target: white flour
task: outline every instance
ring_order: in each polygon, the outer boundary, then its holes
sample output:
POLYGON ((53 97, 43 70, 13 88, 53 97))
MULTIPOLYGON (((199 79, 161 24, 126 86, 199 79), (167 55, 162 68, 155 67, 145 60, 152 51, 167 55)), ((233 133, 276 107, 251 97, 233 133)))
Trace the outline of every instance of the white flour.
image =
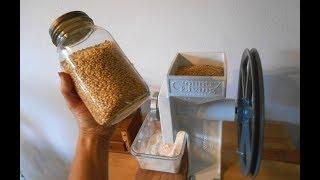
POLYGON ((177 132, 175 143, 164 143, 162 139, 161 126, 159 120, 153 120, 154 117, 148 114, 141 130, 137 136, 135 140, 136 143, 132 145, 132 150, 136 152, 133 154, 138 154, 136 157, 138 161, 141 168, 150 170, 159 171, 163 172, 176 173, 180 170, 181 160, 184 153, 185 140, 186 136, 185 132, 177 132))
POLYGON ((161 131, 158 130, 153 133, 153 134, 150 138, 147 144, 145 149, 142 148, 141 151, 145 151, 141 153, 144 153, 153 155, 157 155, 171 157, 176 156, 180 154, 183 143, 185 132, 178 132, 176 138, 175 143, 164 143, 162 140, 162 138, 161 131))

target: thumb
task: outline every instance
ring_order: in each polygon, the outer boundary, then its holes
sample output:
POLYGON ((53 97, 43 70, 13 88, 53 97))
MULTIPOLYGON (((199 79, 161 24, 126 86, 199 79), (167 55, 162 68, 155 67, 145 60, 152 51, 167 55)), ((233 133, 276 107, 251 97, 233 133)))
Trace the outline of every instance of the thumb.
POLYGON ((60 72, 58 73, 61 81, 60 90, 66 101, 69 108, 72 109, 76 108, 82 101, 81 99, 77 93, 74 87, 74 84, 70 75, 64 72, 60 72))

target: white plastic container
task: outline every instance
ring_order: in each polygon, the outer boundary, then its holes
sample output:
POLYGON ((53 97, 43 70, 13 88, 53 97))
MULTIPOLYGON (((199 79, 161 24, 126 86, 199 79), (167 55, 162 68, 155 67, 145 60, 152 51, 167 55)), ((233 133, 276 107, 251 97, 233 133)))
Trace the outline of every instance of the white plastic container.
POLYGON ((131 147, 131 154, 135 156, 138 161, 141 168, 144 169, 164 172, 173 173, 179 173, 182 157, 185 151, 186 139, 186 135, 184 135, 183 142, 179 154, 176 156, 171 157, 167 156, 152 155, 150 154, 144 153, 144 149, 145 149, 151 136, 153 135, 155 131, 161 131, 160 123, 161 122, 149 113, 143 123, 131 147))

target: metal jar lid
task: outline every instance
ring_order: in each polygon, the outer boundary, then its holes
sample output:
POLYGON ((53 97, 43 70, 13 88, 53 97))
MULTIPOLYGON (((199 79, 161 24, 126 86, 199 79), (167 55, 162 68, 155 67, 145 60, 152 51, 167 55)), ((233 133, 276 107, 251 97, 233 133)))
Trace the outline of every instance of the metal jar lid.
MULTIPOLYGON (((54 45, 57 46, 60 38, 65 37, 71 36, 74 31, 83 27, 89 26, 94 24, 93 20, 85 13, 81 11, 72 11, 62 15, 55 20, 54 21, 51 25, 49 29, 49 34, 54 45)), ((88 32, 88 30, 86 31, 82 31, 82 33, 77 33, 77 39, 79 39, 85 36, 88 32)))

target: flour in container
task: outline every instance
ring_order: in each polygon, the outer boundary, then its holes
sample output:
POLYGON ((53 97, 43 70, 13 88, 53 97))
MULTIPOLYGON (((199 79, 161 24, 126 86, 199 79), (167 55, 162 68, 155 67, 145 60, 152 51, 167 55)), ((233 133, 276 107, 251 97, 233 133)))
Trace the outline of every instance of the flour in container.
POLYGON ((140 152, 140 153, 144 153, 153 155, 157 155, 171 157, 178 156, 181 152, 181 150, 185 136, 185 132, 181 132, 183 131, 177 133, 175 142, 173 143, 165 143, 162 139, 161 131, 155 131, 151 137, 150 138, 145 149, 141 149, 140 152))

